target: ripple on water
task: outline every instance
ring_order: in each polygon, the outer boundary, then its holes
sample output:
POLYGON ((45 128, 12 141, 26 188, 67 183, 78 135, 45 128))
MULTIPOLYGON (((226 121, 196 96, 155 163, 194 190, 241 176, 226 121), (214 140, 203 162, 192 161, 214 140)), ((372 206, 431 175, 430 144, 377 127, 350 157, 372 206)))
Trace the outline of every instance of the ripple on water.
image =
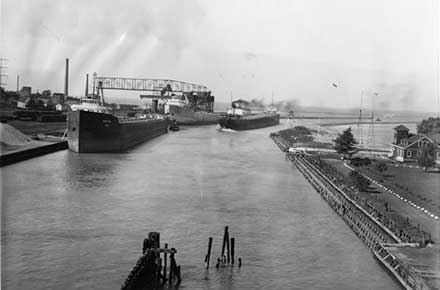
POLYGON ((168 134, 139 146, 124 154, 78 154, 66 151, 26 161, 2 168, 3 188, 2 219, 2 280, 4 289, 115 289, 119 288, 140 255, 143 238, 148 231, 160 231, 162 241, 178 249, 177 262, 182 264, 183 289, 400 289, 373 259, 370 252, 285 159, 268 137, 269 133, 282 127, 244 132, 220 132, 213 126, 186 128, 177 134, 168 134), (222 232, 225 225, 230 225, 230 233, 236 240, 236 254, 243 259, 243 267, 214 269, 215 261, 220 254, 222 232), (214 237, 211 270, 205 271, 203 262, 209 236, 214 237))

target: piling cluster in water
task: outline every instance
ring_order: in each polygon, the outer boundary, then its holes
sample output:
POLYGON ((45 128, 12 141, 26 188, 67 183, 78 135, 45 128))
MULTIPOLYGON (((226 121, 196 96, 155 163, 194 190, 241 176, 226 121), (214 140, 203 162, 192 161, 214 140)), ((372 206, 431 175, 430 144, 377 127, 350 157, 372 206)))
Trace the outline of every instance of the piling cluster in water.
MULTIPOLYGON (((217 258, 216 268, 225 267, 223 266, 229 265, 233 266, 235 263, 235 238, 233 237, 229 238, 229 226, 225 226, 224 233, 222 243, 221 256, 217 258)), ((212 247, 213 238, 209 236, 208 248, 207 253, 205 257, 206 269, 209 269, 212 247)), ((241 267, 242 263, 242 259, 238 257, 238 267, 241 267)))
POLYGON ((135 266, 130 273, 123 284, 120 290, 152 290, 161 289, 168 282, 170 286, 171 286, 175 280, 177 287, 181 282, 181 276, 180 265, 178 266, 175 260, 175 255, 178 251, 173 248, 169 249, 167 243, 164 244, 164 248, 160 248, 160 234, 157 232, 150 232, 143 243, 142 255, 138 260, 135 266), (170 262, 168 278, 167 275, 167 260, 168 254, 170 254, 169 260, 170 262), (163 260, 161 257, 161 253, 163 253, 163 260))

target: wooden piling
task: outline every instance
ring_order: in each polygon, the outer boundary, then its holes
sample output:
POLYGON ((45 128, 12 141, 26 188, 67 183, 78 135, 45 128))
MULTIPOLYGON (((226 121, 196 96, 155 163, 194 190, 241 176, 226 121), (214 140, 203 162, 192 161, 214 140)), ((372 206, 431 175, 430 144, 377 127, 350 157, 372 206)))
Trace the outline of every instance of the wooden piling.
POLYGON ((221 259, 223 259, 225 250, 226 242, 226 238, 228 230, 228 226, 225 226, 223 240, 222 244, 221 259))
POLYGON ((177 284, 181 282, 180 266, 177 267, 174 256, 177 252, 175 248, 168 249, 168 244, 164 244, 164 249, 160 248, 160 234, 157 232, 151 232, 143 242, 142 249, 143 255, 138 260, 136 264, 121 287, 122 290, 145 289, 159 289, 167 280, 167 274, 166 270, 168 258, 168 254, 170 254, 170 269, 169 278, 170 286, 172 286, 172 279, 177 277, 177 284), (164 253, 163 260, 160 253, 164 253))
POLYGON ((176 267, 176 274, 177 280, 177 284, 180 284, 181 280, 181 267, 180 265, 176 267))
POLYGON ((172 281, 175 269, 174 268, 175 261, 173 264, 174 258, 174 253, 171 253, 170 256, 170 262, 169 277, 168 282, 169 280, 169 285, 173 284, 172 283, 172 281))
POLYGON ((226 234, 226 238, 225 236, 226 241, 227 255, 227 262, 229 265, 230 261, 230 246, 229 233, 227 230, 226 234))
POLYGON ((164 281, 162 282, 166 282, 167 262, 167 253, 168 245, 166 242, 164 245, 165 252, 164 250, 164 260, 163 277, 164 281))
POLYGON ((160 280, 161 276, 161 271, 162 259, 160 258, 159 257, 156 271, 156 287, 159 288, 161 284, 160 280))
POLYGON ((148 235, 148 239, 149 239, 151 244, 151 248, 160 248, 160 233, 158 232, 150 232, 148 235))
POLYGON ((209 237, 208 250, 206 258, 206 264, 207 262, 206 269, 209 269, 210 260, 211 252, 213 238, 211 237, 209 237))
POLYGON ((234 262, 235 246, 235 238, 231 238, 231 263, 233 266, 234 262))

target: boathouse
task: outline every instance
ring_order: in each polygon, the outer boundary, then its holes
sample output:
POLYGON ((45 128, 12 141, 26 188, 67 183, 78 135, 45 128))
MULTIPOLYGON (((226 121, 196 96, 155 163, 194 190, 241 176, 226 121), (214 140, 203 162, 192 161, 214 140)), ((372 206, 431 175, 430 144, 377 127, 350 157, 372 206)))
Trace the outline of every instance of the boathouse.
POLYGON ((436 162, 440 164, 440 134, 413 134, 409 133, 409 129, 402 125, 398 125, 400 126, 395 127, 394 139, 392 145, 392 158, 399 162, 412 161, 417 161, 419 157, 421 157, 423 149, 430 143, 434 144, 435 151, 436 157, 436 162))

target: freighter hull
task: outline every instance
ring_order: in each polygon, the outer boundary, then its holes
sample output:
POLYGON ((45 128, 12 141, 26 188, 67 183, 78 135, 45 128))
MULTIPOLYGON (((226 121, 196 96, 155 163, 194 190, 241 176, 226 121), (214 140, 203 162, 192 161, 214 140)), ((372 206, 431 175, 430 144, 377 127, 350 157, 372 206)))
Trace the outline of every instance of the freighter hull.
POLYGON ((257 115, 241 116, 225 116, 219 120, 219 125, 223 128, 231 129, 236 130, 245 130, 256 129, 273 126, 280 124, 280 114, 255 114, 257 115))
POLYGON ((118 152, 124 151, 134 146, 147 141, 168 132, 168 124, 167 120, 159 119, 146 119, 120 122, 116 117, 110 114, 90 112, 86 111, 74 111, 68 113, 68 145, 70 150, 81 153, 118 152))
POLYGON ((183 107, 171 105, 169 107, 170 118, 176 120, 178 124, 183 125, 202 125, 217 124, 217 123, 221 117, 220 113, 201 111, 194 111, 187 107, 183 107))

